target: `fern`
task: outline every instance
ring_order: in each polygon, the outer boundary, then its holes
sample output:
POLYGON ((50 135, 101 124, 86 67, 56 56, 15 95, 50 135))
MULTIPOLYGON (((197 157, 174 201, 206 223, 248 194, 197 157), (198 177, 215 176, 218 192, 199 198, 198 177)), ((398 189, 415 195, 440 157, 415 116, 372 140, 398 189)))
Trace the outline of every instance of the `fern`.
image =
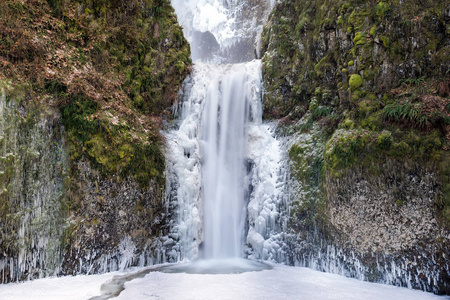
POLYGON ((313 110, 312 114, 315 120, 319 119, 323 117, 325 117, 331 114, 331 110, 329 107, 323 106, 319 106, 313 110))
POLYGON ((427 114, 422 113, 422 109, 420 105, 414 105, 408 102, 398 103, 386 105, 383 110, 383 117, 389 119, 393 120, 397 122, 408 121, 412 122, 416 124, 420 127, 426 126, 430 121, 430 116, 426 115, 427 114))

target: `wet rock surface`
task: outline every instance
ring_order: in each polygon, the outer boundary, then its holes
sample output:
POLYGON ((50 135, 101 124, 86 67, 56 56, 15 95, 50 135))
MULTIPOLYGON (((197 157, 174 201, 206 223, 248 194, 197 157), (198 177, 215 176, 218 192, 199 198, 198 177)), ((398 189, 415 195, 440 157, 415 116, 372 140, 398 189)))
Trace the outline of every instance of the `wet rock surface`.
POLYGON ((103 178, 85 162, 79 162, 76 167, 77 178, 69 191, 74 209, 71 219, 70 236, 63 264, 63 274, 94 273, 112 271, 138 265, 143 266, 164 261, 163 254, 158 252, 157 248, 161 245, 158 237, 164 228, 164 210, 161 191, 156 184, 144 189, 140 188, 136 182, 130 179, 121 179, 117 177, 103 178))

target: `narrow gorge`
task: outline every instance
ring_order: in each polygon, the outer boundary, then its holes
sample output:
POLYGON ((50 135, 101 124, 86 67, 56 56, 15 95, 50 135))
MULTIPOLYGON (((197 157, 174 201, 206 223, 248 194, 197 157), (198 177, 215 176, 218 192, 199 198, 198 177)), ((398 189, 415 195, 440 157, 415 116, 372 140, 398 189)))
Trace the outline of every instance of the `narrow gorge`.
POLYGON ((277 264, 308 268, 367 281, 416 289, 440 295, 450 295, 450 59, 450 11, 445 1, 378 1, 199 0, 88 1, 84 0, 7 0, 0 4, 0 207, 0 283, 18 282, 52 276, 104 273, 163 264, 175 264, 172 272, 203 273, 236 273, 268 269, 277 264))

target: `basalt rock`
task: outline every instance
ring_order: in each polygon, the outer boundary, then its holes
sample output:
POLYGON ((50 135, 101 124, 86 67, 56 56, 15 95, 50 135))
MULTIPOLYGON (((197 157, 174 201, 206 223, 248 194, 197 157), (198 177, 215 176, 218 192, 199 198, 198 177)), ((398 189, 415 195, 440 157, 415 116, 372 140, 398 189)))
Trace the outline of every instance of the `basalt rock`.
POLYGON ((422 1, 418 4, 406 1, 278 1, 272 12, 262 34, 263 74, 265 84, 264 117, 281 119, 281 130, 294 141, 289 147, 291 182, 290 216, 288 220, 290 231, 285 240, 289 248, 287 262, 367 280, 417 288, 441 294, 449 294, 449 272, 448 255, 450 232, 450 157, 448 151, 450 143, 450 100, 445 92, 449 67, 448 54, 450 50, 448 31, 449 10, 444 1, 422 1))
POLYGON ((0 283, 64 274, 97 273, 138 265, 146 265, 165 260, 158 237, 164 232, 164 158, 160 130, 163 119, 170 119, 169 107, 177 100, 177 92, 186 75, 190 72, 190 50, 169 1, 133 1, 37 0, 27 1, 9 0, 0 2, 0 53, 0 177, 0 283))

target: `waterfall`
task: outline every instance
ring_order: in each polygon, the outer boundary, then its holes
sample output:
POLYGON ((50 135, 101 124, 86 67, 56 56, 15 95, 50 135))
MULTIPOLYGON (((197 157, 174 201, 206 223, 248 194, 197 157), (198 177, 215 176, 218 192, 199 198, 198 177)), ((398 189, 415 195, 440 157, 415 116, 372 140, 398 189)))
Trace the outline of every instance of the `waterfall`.
MULTIPOLYGON (((170 222, 170 233, 163 237, 163 252, 169 261, 193 261, 200 257, 208 259, 171 268, 171 272, 204 273, 228 272, 226 265, 233 265, 231 272, 262 269, 257 265, 246 265, 250 260, 240 260, 237 269, 234 260, 222 259, 235 257, 268 260, 330 272, 361 279, 424 289, 437 285, 440 273, 433 256, 426 269, 420 270, 415 267, 417 257, 399 257, 381 254, 361 254, 334 244, 317 229, 296 228, 305 217, 289 212, 310 199, 315 199, 319 186, 308 186, 308 181, 303 182, 289 175, 289 160, 285 152, 294 144, 303 143, 306 156, 321 158, 326 142, 319 142, 314 138, 321 136, 321 128, 315 124, 309 132, 297 132, 285 138, 275 137, 276 124, 262 122, 261 98, 264 91, 261 82, 261 62, 252 58, 260 56, 257 45, 262 41, 257 38, 265 18, 275 1, 261 0, 244 1, 224 0, 171 0, 190 45, 194 62, 193 72, 184 83, 179 102, 174 107, 174 115, 178 117, 169 127, 166 137, 167 218, 170 222)), ((298 124, 307 124, 308 112, 298 124)), ((312 212, 306 212, 308 218, 312 212)))
POLYGON ((244 62, 252 60, 255 56, 255 43, 259 36, 265 21, 267 18, 271 8, 274 4, 274 0, 255 0, 247 1, 225 0, 172 0, 171 2, 176 12, 179 22, 183 27, 184 34, 191 46, 191 55, 194 62, 205 62, 219 64, 244 62))
POLYGON ((247 95, 246 84, 247 80, 245 65, 235 65, 230 71, 216 74, 212 80, 208 89, 205 101, 205 112, 202 118, 202 126, 203 135, 201 141, 201 151, 203 159, 202 174, 203 178, 204 218, 204 246, 206 258, 230 257, 241 257, 241 251, 243 224, 243 211, 244 153, 247 136, 247 128, 249 120, 249 102, 251 95, 247 95))
POLYGON ((260 60, 255 60, 250 62, 232 65, 210 65, 199 63, 194 69, 191 80, 185 84, 186 91, 181 108, 181 115, 177 128, 166 135, 168 146, 167 156, 168 174, 168 198, 177 211, 176 230, 180 241, 175 250, 181 253, 179 258, 195 259, 198 255, 197 249, 203 240, 205 258, 232 257, 239 257, 243 255, 243 248, 246 210, 244 198, 246 186, 246 166, 249 130, 257 122, 261 123, 261 81, 260 60))
POLYGON ((166 159, 167 163, 166 174, 167 182, 166 195, 168 216, 172 217, 172 228, 164 243, 169 261, 194 260, 199 257, 214 259, 245 257, 272 259, 279 257, 280 246, 274 237, 281 229, 278 208, 284 202, 285 162, 280 141, 274 138, 274 124, 262 124, 262 86, 261 61, 244 55, 239 57, 229 52, 240 52, 233 45, 252 44, 252 57, 256 34, 261 27, 270 6, 268 1, 256 1, 257 6, 249 6, 248 2, 224 1, 181 1, 173 0, 173 4, 193 49, 194 66, 192 74, 184 83, 182 96, 174 111, 178 118, 166 134, 167 148, 166 159), (235 22, 248 12, 252 12, 257 20, 251 25, 240 27, 235 22), (212 57, 204 50, 211 50, 211 43, 202 43, 213 39, 220 50, 212 57), (203 34, 193 34, 194 30, 203 34))
POLYGON ((203 180, 204 220, 204 246, 206 258, 230 257, 237 257, 242 256, 242 250, 245 210, 243 210, 244 202, 244 158, 248 136, 248 127, 252 117, 252 104, 259 111, 260 95, 260 62, 256 61, 247 65, 241 64, 219 68, 209 86, 206 95, 204 111, 201 123, 203 136, 200 141, 203 164, 202 170, 203 180))

